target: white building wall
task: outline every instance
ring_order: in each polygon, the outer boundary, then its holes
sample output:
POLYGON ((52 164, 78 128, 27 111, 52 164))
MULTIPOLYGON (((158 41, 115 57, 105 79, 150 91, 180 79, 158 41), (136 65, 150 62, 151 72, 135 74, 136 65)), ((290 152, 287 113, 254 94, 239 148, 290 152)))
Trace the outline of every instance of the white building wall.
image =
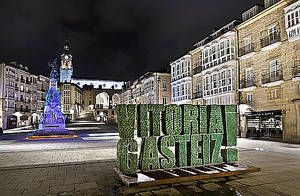
POLYGON ((182 104, 191 103, 192 99, 192 74, 191 55, 188 54, 175 61, 170 64, 171 68, 171 96, 172 104, 182 104))

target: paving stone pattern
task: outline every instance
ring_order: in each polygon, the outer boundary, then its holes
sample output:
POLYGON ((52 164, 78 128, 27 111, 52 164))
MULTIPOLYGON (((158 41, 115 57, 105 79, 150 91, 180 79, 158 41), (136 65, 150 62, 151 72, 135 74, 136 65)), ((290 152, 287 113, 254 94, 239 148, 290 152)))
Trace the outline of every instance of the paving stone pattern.
POLYGON ((300 191, 300 156, 252 150, 245 150, 240 152, 240 158, 243 163, 262 167, 262 172, 238 176, 234 176, 227 178, 209 179, 191 182, 179 183, 174 184, 139 188, 128 188, 121 183, 111 169, 117 164, 114 160, 106 160, 81 163, 51 164, 47 165, 5 167, 0 168, 0 184, 1 196, 10 195, 195 195, 199 194, 220 195, 236 195, 238 191, 242 195, 299 195, 300 191))

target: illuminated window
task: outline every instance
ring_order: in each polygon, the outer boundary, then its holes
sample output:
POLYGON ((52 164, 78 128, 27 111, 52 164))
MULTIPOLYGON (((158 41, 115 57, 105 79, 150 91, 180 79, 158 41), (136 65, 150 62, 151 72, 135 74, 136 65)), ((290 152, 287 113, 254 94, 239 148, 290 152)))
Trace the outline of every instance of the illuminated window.
POLYGON ((271 98, 274 99, 278 99, 279 97, 279 89, 274 89, 276 90, 272 90, 271 93, 271 98))
POLYGON ((253 94, 248 94, 247 97, 247 101, 249 102, 253 102, 253 94))

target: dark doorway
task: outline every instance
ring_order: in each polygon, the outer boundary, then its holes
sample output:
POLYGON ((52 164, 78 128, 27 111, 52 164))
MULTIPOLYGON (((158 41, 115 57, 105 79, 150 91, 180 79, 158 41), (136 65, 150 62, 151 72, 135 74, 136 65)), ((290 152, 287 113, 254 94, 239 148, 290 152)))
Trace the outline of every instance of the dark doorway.
POLYGON ((7 129, 10 129, 18 127, 17 126, 17 117, 13 115, 9 116, 7 118, 7 129))

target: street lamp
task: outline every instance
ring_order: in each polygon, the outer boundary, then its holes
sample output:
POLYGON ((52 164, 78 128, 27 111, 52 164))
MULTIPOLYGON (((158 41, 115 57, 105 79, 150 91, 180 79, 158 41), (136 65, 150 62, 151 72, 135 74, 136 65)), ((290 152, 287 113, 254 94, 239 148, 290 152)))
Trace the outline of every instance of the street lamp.
POLYGON ((156 75, 155 78, 157 84, 156 87, 156 104, 159 104, 159 84, 161 81, 161 79, 159 75, 156 75))

